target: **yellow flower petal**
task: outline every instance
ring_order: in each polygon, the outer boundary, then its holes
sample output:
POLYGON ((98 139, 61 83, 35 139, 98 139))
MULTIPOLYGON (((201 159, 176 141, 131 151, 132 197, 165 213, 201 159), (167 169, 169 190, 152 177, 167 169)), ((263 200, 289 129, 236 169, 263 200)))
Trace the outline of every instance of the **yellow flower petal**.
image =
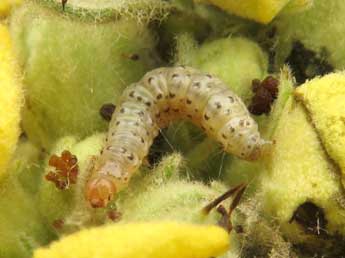
POLYGON ((265 24, 270 22, 289 2, 295 6, 301 6, 309 4, 310 0, 249 0, 208 0, 208 1, 229 12, 240 16, 246 18, 252 19, 265 24))
POLYGON ((160 223, 122 224, 114 224, 96 228, 86 229, 63 238, 59 241, 54 243, 49 247, 44 249, 39 249, 34 253, 34 258, 134 258, 206 258, 218 256, 223 253, 228 249, 229 241, 229 237, 225 230, 217 226, 205 226, 186 224, 171 222, 158 222, 160 223))
POLYGON ((21 0, 1 0, 0 3, 0 17, 9 15, 10 12, 12 7, 16 5, 18 5, 23 1, 21 0))
POLYGON ((298 205, 309 199, 318 204, 327 204, 321 201, 328 200, 336 187, 336 183, 332 181, 332 171, 313 126, 308 122, 308 117, 300 103, 295 103, 291 97, 286 104, 275 132, 273 138, 276 142, 270 164, 270 172, 264 179, 266 183, 264 191, 273 193, 269 196, 266 196, 265 203, 272 209, 272 213, 282 221, 289 221, 294 211, 298 205), (324 187, 315 187, 321 185, 324 187))
POLYGON ((0 154, 0 177, 3 174, 9 160, 15 148, 18 137, 20 132, 19 127, 20 113, 20 109, 22 102, 22 93, 21 88, 16 77, 16 71, 13 57, 11 51, 11 43, 8 28, 5 26, 0 24, 0 154))
POLYGON ((329 155, 339 166, 341 169, 343 177, 343 183, 345 186, 345 73, 334 73, 323 77, 314 79, 300 86, 296 91, 296 95, 298 99, 302 100, 304 105, 310 113, 314 125, 318 132, 319 136, 329 155))
POLYGON ((263 207, 266 214, 275 218, 280 224, 281 231, 294 242, 305 241, 309 234, 303 234, 303 228, 296 223, 290 223, 294 213, 299 206, 306 202, 311 202, 322 209, 327 219, 327 232, 331 234, 345 233, 345 220, 344 222, 345 211, 339 205, 335 197, 341 193, 341 185, 335 176, 336 172, 333 167, 324 151, 317 134, 302 104, 295 102, 291 97, 285 106, 273 136, 273 138, 276 142, 272 151, 272 157, 267 165, 268 171, 262 175, 263 207))

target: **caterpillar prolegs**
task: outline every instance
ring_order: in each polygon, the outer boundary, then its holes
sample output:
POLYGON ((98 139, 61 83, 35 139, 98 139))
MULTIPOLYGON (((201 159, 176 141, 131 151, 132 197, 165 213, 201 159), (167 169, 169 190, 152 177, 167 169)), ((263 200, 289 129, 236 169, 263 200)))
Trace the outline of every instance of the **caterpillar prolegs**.
POLYGON ((228 86, 219 79, 189 67, 173 67, 171 68, 159 68, 147 73, 140 81, 129 86, 124 92, 111 119, 105 145, 100 154, 96 159, 90 172, 91 176, 86 187, 86 197, 92 207, 105 207, 115 194, 126 186, 133 173, 138 169, 149 150, 154 138, 158 135, 159 129, 165 127, 173 120, 187 118, 205 131, 209 137, 212 137, 222 145, 225 151, 247 160, 254 160, 258 158, 266 145, 271 142, 263 140, 260 136, 256 122, 252 119, 246 107, 240 98, 230 90, 228 86))

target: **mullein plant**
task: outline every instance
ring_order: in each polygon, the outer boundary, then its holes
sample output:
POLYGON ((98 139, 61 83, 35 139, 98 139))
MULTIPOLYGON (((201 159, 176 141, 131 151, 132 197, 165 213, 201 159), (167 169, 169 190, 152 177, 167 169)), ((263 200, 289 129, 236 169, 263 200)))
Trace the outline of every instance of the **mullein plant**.
MULTIPOLYGON (((328 52, 322 62, 341 69, 341 52, 326 42, 324 27, 313 22, 317 16, 328 18, 331 9, 334 16, 340 17, 342 2, 336 0, 329 5, 329 12, 321 0, 262 1, 260 6, 254 1, 208 1, 224 9, 187 0, 165 1, 142 0, 120 1, 72 1, 35 0, 25 2, 23 6, 15 10, 9 19, 13 48, 6 25, 0 27, 0 191, 0 257, 87 257, 91 256, 122 257, 201 257, 311 257, 319 256, 340 257, 344 252, 345 216, 343 147, 343 132, 344 74, 340 72, 312 80, 295 89, 296 85, 303 83, 291 62, 292 73, 283 63, 288 60, 293 44, 302 44, 303 52, 318 57, 328 52), (217 144, 203 136, 197 128, 184 124, 174 125, 165 130, 142 166, 125 189, 104 209, 92 209, 85 200, 85 188, 93 155, 98 155, 104 143, 106 129, 116 101, 126 86, 140 79, 144 73, 167 62, 191 66, 220 77, 242 98, 257 122, 263 137, 274 142, 273 147, 257 162, 248 162, 223 154, 217 144), (243 199, 234 211, 240 194, 223 201, 208 212, 204 209, 229 190, 239 187, 243 199), (266 26, 232 16, 234 14, 263 23, 272 22, 266 26), (20 119, 23 132, 20 136, 20 119)), ((342 27, 333 19, 327 32, 338 36, 342 27)), ((320 75, 324 70, 309 66, 304 74, 320 75)), ((8 14, 14 2, 5 2, 0 7, 6 7, 4 14, 8 14)))

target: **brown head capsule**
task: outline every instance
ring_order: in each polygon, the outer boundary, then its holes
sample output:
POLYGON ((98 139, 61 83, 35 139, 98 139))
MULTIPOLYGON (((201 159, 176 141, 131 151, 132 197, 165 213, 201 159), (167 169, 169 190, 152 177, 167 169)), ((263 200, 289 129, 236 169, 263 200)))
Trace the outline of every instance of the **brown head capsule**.
POLYGON ((116 187, 114 181, 113 183, 113 179, 108 176, 103 176, 99 177, 93 178, 92 179, 88 181, 86 189, 86 197, 90 204, 93 208, 101 208, 106 207, 108 203, 112 200, 116 192, 116 187))

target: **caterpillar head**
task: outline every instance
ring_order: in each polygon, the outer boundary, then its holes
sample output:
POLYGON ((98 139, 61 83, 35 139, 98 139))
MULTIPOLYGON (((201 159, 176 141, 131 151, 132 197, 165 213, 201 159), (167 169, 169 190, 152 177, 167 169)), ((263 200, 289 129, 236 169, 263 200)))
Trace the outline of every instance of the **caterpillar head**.
POLYGON ((112 200, 114 196, 117 191, 116 188, 115 183, 111 176, 105 175, 100 175, 98 176, 90 179, 87 184, 86 189, 86 198, 87 200, 93 208, 102 208, 106 207, 108 203, 112 200))

